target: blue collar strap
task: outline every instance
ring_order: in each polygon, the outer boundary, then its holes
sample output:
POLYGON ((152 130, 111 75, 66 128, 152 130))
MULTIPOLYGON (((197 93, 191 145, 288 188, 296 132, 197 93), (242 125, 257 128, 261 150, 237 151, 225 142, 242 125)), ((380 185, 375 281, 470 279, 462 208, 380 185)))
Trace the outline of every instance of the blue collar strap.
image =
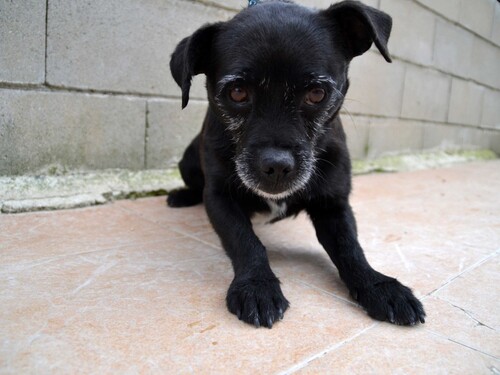
POLYGON ((259 0, 248 0, 248 7, 251 7, 257 4, 259 0))

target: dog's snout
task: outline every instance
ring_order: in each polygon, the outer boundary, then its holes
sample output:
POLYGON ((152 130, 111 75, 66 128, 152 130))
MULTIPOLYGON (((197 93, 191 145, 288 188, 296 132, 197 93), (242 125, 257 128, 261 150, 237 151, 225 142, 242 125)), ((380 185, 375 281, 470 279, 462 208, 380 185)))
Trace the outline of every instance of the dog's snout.
POLYGON ((298 147, 288 146, 256 146, 248 148, 235 159, 237 172, 244 185, 254 191, 261 196, 272 199, 281 199, 290 195, 303 188, 310 178, 313 168, 312 164, 314 160, 313 156, 306 150, 297 150, 298 147))
POLYGON ((278 181, 287 175, 291 172, 295 170, 295 161, 293 156, 291 152, 286 150, 270 149, 265 149, 260 156, 260 170, 263 175, 270 179, 278 181))

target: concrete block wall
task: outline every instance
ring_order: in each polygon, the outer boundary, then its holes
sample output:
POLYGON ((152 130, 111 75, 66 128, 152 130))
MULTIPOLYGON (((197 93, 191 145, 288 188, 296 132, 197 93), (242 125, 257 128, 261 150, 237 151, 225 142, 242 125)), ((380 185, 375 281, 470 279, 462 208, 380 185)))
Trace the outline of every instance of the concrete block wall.
MULTIPOLYGON (((189 107, 180 111, 180 91, 170 76, 169 57, 177 43, 205 23, 227 20, 246 5, 247 0, 130 0, 86 1, 46 0, 0 1, 0 175, 12 175, 46 173, 56 170, 124 168, 133 170, 167 168, 175 165, 184 148, 200 128, 207 104, 203 77, 196 77, 189 107)), ((392 14, 394 25, 389 46, 394 62, 388 65, 374 48, 351 64, 351 89, 344 108, 343 117, 352 155, 356 159, 373 158, 390 153, 401 153, 440 148, 489 148, 500 154, 500 5, 494 0, 364 0, 368 4, 392 14)), ((302 0, 301 4, 322 8, 330 4, 331 0, 302 0)))

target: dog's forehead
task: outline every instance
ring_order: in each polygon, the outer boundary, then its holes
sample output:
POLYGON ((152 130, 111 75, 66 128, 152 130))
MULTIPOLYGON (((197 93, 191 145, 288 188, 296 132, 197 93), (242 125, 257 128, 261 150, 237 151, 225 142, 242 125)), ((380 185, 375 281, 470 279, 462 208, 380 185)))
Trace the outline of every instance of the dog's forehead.
POLYGON ((218 53, 218 65, 222 74, 234 72, 245 68, 269 72, 274 76, 287 73, 296 74, 303 70, 308 71, 325 70, 332 60, 332 44, 331 37, 325 24, 318 15, 318 11, 289 3, 277 2, 261 4, 245 10, 226 23, 225 27, 217 39, 216 46, 218 53))

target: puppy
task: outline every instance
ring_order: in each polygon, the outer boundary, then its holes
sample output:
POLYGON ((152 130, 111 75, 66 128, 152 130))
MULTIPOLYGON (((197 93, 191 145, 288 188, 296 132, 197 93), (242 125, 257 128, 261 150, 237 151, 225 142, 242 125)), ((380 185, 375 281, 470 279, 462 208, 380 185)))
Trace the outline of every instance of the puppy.
POLYGON ((337 268, 351 295, 373 318, 401 325, 424 323, 425 312, 421 303, 415 298, 410 289, 394 279, 378 272, 369 265, 358 242, 356 224, 348 199, 351 188, 351 165, 339 113, 349 85, 348 69, 351 59, 364 53, 374 43, 386 61, 392 62, 387 47, 392 24, 391 18, 383 12, 354 1, 345 1, 318 11, 280 0, 263 2, 242 11, 229 21, 205 25, 179 43, 171 57, 170 67, 172 74, 182 91, 182 108, 188 104, 192 76, 205 73, 209 105, 201 132, 187 148, 179 165, 186 187, 173 192, 166 199, 171 207, 189 206, 204 202, 208 216, 233 266, 234 276, 226 297, 227 308, 241 320, 254 325, 270 327, 282 318, 289 305, 269 264, 265 248, 252 229, 251 216, 257 212, 273 211, 274 221, 306 211, 313 223, 318 239, 337 268))

